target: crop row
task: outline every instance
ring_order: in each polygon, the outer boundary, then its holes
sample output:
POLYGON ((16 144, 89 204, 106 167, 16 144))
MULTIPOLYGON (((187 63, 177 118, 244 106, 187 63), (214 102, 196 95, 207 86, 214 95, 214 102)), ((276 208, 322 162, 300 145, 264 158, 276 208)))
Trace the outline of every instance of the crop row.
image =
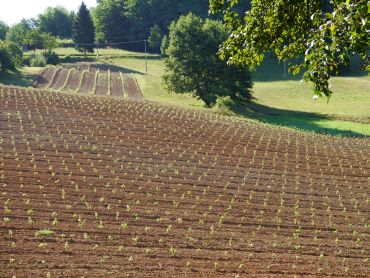
POLYGON ((112 71, 108 68, 103 67, 102 69, 90 65, 66 66, 61 67, 48 67, 42 71, 39 78, 35 83, 35 88, 52 90, 53 91, 61 91, 65 92, 102 95, 110 95, 118 97, 128 97, 134 99, 142 99, 143 96, 136 80, 133 76, 116 71, 112 71))
POLYGON ((367 139, 334 138, 249 123, 208 113, 116 98, 99 98, 89 95, 55 94, 47 92, 0 87, 0 181, 1 187, 0 204, 2 208, 0 215, 0 277, 46 276, 91 277, 122 277, 122 273, 136 277, 198 276, 221 277, 273 277, 302 276, 368 277, 369 237, 368 222, 369 166, 367 162, 370 152, 367 139))

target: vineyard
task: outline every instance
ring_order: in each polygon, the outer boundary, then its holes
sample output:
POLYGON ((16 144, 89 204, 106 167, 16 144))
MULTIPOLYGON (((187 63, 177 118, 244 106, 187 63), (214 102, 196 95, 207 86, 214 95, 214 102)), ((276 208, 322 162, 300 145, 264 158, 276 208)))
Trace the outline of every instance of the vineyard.
POLYGON ((124 73, 103 64, 64 64, 58 67, 48 67, 44 69, 35 84, 34 88, 56 91, 85 94, 91 94, 108 96, 125 97, 133 99, 142 99, 143 97, 135 78, 131 74, 124 73))
POLYGON ((128 75, 97 68, 59 68, 46 69, 36 86, 44 90, 0 87, 0 251, 0 277, 277 277, 369 277, 369 167, 370 148, 368 138, 339 138, 294 131, 287 129, 252 123, 211 113, 119 98, 99 98, 91 94, 122 96, 122 85, 128 97, 135 98, 135 81, 128 75), (56 94, 45 89, 78 92, 82 94, 56 94))

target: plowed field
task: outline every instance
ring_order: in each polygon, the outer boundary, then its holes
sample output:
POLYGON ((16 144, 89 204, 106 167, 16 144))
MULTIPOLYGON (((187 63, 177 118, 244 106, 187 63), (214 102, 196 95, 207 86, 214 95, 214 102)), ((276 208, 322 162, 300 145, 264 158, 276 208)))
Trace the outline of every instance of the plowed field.
POLYGON ((109 66, 101 64, 64 64, 59 67, 48 67, 43 70, 35 84, 34 88, 47 89, 58 91, 62 91, 86 94, 106 95, 110 95, 118 97, 126 97, 139 100, 143 98, 143 96, 135 79, 132 75, 120 72, 115 69, 112 70, 109 66))
POLYGON ((0 87, 0 277, 295 277, 369 277, 369 140, 327 137, 245 122, 208 113, 116 98, 99 98, 88 95, 56 94, 52 92, 0 87))

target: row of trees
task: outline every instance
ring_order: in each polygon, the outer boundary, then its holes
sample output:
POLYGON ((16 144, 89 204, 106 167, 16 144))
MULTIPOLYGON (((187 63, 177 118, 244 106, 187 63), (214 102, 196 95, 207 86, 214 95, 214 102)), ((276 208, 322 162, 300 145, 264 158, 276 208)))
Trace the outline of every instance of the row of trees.
MULTIPOLYGON (((141 40, 147 37, 151 51, 159 51, 163 36, 168 34, 170 23, 182 16, 191 13, 198 16, 203 19, 206 18, 221 19, 221 15, 209 15, 209 0, 188 0, 184 1, 172 0, 97 0, 97 6, 92 11, 96 32, 97 40, 102 41, 115 42, 141 40)), ((236 9, 239 13, 243 13, 251 7, 251 0, 244 0, 236 9)))
MULTIPOLYGON (((246 65, 254 68, 260 64, 265 53, 273 51, 280 60, 294 60, 299 62, 290 66, 290 71, 296 73, 304 69, 306 78, 314 82, 316 94, 331 96, 329 77, 338 71, 340 65, 349 63, 351 55, 361 52, 366 59, 367 39, 367 25, 368 5, 366 0, 349 1, 345 0, 304 0, 300 1, 282 0, 265 1, 261 0, 246 1, 232 0, 189 0, 185 1, 169 0, 98 0, 96 8, 92 9, 92 19, 89 11, 83 3, 76 15, 68 14, 73 19, 72 30, 74 42, 79 44, 77 49, 84 52, 93 50, 93 45, 96 40, 102 42, 114 42, 148 39, 152 50, 158 51, 161 45, 165 59, 166 71, 164 79, 169 89, 176 92, 191 92, 203 99, 210 107, 216 100, 217 96, 229 95, 233 99, 249 99, 250 79, 246 65), (222 15, 226 25, 211 20, 221 19, 222 15), (176 22, 179 16, 190 12, 190 16, 182 17, 176 22), (228 62, 221 62, 216 54, 218 50, 219 56, 228 62), (209 4, 211 15, 207 14, 209 4)), ((59 13, 49 8, 37 21, 24 21, 8 30, 6 26, 0 26, 0 37, 7 33, 5 37, 14 42, 21 41, 33 47, 44 37, 43 29, 59 36, 68 36, 68 32, 63 33, 52 24, 46 24, 59 13), (25 36, 22 30, 29 28, 25 36)))
POLYGON ((32 29, 36 29, 42 32, 47 33, 53 36, 58 37, 63 39, 72 37, 72 26, 75 15, 75 12, 69 12, 63 7, 58 6, 56 7, 50 7, 45 10, 45 12, 39 15, 35 18, 21 20, 19 23, 11 27, 6 24, 0 20, 0 40, 5 40, 7 32, 11 37, 18 34, 19 32, 24 33, 24 30, 32 29))
POLYGON ((94 27, 90 13, 83 1, 76 16, 74 13, 68 13, 63 7, 49 8, 36 19, 23 20, 10 28, 4 23, 0 21, 0 68, 3 72, 7 69, 13 69, 17 66, 22 65, 22 61, 30 65, 30 61, 23 61, 23 49, 33 50, 40 49, 45 49, 41 56, 34 54, 31 58, 37 61, 34 66, 42 66, 48 63, 54 64, 59 62, 57 54, 52 50, 59 45, 57 38, 64 38, 72 36, 75 42, 78 43, 77 48, 80 52, 92 51, 94 46, 90 45, 95 42, 95 34, 94 27))

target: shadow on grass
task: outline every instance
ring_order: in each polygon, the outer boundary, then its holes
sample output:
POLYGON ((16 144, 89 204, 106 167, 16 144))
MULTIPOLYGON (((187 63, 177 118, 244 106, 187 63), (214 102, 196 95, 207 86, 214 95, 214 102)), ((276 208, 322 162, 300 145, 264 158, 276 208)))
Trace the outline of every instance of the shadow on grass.
MULTIPOLYGON (((129 53, 125 54, 99 54, 99 57, 103 59, 109 60, 110 59, 125 58, 134 59, 145 60, 143 59, 152 60, 161 60, 162 57, 158 54, 148 54, 145 58, 145 54, 132 53, 129 53)), ((67 63, 86 62, 97 62, 96 54, 87 54, 87 56, 82 55, 78 54, 72 54, 68 55, 60 55, 60 59, 61 63, 67 63)))
POLYGON ((296 129, 315 132, 315 133, 356 137, 367 137, 364 134, 351 130, 332 128, 327 128, 319 126, 317 122, 321 120, 333 120, 331 117, 324 115, 312 113, 296 111, 274 108, 251 102, 247 104, 236 104, 232 107, 232 111, 237 115, 256 120, 266 123, 278 125, 296 129))
MULTIPOLYGON (((267 54, 261 65, 259 65, 253 73, 253 81, 260 82, 285 81, 300 81, 303 77, 303 72, 299 73, 298 75, 294 75, 288 72, 289 64, 287 61, 284 67, 284 61, 278 61, 277 58, 270 54, 267 54)), ((362 64, 360 57, 356 56, 351 58, 351 67, 345 67, 343 66, 339 68, 340 74, 337 76, 346 77, 358 77, 367 76, 367 70, 361 70, 362 64)))
POLYGON ((32 87, 38 76, 37 74, 25 74, 18 70, 13 70, 15 71, 0 72, 0 84, 11 86, 32 87))
POLYGON ((94 67, 99 68, 97 69, 107 71, 108 69, 113 72, 131 73, 138 74, 144 74, 142 72, 127 68, 120 66, 119 66, 104 62, 105 61, 100 61, 100 64, 97 64, 92 67, 94 67))
POLYGON ((129 74, 130 73, 139 74, 143 74, 144 73, 138 71, 123 67, 111 64, 104 61, 98 61, 94 60, 93 62, 89 62, 69 63, 62 64, 60 65, 64 68, 73 68, 81 70, 83 70, 80 68, 85 67, 82 69, 88 69, 90 66, 90 71, 92 70, 93 71, 99 69, 99 71, 107 71, 109 70, 116 73, 120 72, 129 74))
POLYGON ((72 63, 89 62, 96 62, 96 58, 95 60, 94 56, 86 56, 88 57, 77 55, 68 55, 64 56, 60 56, 60 63, 72 63))

